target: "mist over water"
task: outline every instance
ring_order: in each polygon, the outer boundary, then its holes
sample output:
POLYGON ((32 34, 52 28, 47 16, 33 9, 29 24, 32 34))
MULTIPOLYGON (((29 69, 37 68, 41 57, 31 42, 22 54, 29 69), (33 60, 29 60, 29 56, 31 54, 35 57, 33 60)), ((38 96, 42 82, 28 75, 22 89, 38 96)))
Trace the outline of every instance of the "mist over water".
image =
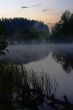
POLYGON ((38 44, 40 45, 36 44, 28 44, 30 45, 26 44, 27 45, 22 44, 18 44, 14 45, 9 45, 7 49, 10 51, 4 56, 1 56, 0 59, 0 63, 10 63, 23 64, 27 70, 28 71, 32 71, 32 70, 36 72, 36 74, 38 74, 43 71, 45 73, 49 74, 53 82, 54 77, 57 83, 57 89, 56 94, 55 94, 58 98, 63 100, 63 96, 66 95, 67 95, 67 96, 72 103, 73 101, 72 97, 73 95, 73 90, 72 85, 73 87, 73 44, 38 44))
POLYGON ((73 11, 72 0, 68 1, 64 0, 38 0, 40 1, 32 0, 14 0, 10 1, 6 2, 6 3, 1 1, 1 14, 2 18, 0 18, 0 110, 73 110, 73 11))
POLYGON ((66 45, 68 44, 38 44, 40 45, 36 44, 16 44, 12 45, 8 45, 7 49, 9 50, 8 54, 6 51, 6 55, 0 57, 0 63, 4 63, 2 62, 7 63, 21 63, 25 64, 35 61, 42 59, 48 56, 48 54, 52 52, 56 51, 60 50, 58 51, 63 51, 64 53, 64 49, 66 53, 66 49, 68 53, 70 51, 72 54, 73 45, 71 44, 66 45))

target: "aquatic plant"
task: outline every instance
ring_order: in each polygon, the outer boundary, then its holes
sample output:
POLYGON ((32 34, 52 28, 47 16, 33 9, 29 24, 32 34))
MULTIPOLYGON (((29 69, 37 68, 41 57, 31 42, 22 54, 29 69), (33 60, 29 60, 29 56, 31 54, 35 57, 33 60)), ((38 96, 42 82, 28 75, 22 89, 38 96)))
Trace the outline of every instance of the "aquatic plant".
POLYGON ((3 104, 3 108, 6 104, 5 110, 7 106, 7 110, 9 106, 12 107, 16 108, 17 106, 18 105, 25 106, 23 107, 27 106, 27 107, 32 105, 30 104, 33 104, 32 108, 33 106, 37 106, 37 104, 39 104, 43 103, 44 100, 43 93, 50 96, 53 89, 53 87, 49 74, 42 73, 38 76, 33 70, 29 75, 29 71, 28 73, 23 65, 7 64, 9 65, 5 64, 7 65, 0 65, 0 103, 1 107, 0 105, 1 109, 3 104), (33 102, 34 99, 34 104, 33 102), (30 103, 31 102, 33 103, 30 103))

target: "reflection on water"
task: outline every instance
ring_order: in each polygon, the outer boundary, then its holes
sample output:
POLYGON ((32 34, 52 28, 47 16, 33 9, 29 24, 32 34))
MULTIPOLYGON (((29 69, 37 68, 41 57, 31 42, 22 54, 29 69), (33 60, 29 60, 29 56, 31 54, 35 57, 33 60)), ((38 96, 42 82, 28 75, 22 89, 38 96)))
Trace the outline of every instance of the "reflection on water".
POLYGON ((49 53, 49 48, 47 48, 48 46, 47 44, 46 46, 42 44, 38 45, 37 44, 35 45, 25 45, 19 44, 21 45, 16 44, 18 45, 9 45, 7 49, 9 50, 9 54, 8 52, 5 56, 1 56, 0 59, 0 63, 7 63, 5 64, 10 63, 14 63, 18 64, 22 63, 25 64, 29 63, 33 61, 36 61, 42 59, 48 55, 49 53))
MULTIPOLYGON (((41 92, 43 89, 43 93, 47 94, 48 96, 52 96, 52 98, 56 97, 58 99, 67 101, 69 99, 70 102, 73 103, 73 64, 73 45, 61 44, 53 44, 45 45, 45 44, 39 45, 16 45, 10 46, 8 47, 9 53, 8 53, 4 56, 0 56, 0 93, 1 104, 0 106, 1 108, 2 102, 3 104, 5 100, 6 105, 10 103, 12 104, 12 100, 16 101, 15 102, 14 106, 16 106, 22 110, 22 106, 26 105, 26 104, 31 105, 29 100, 26 99, 31 99, 35 97, 37 93, 35 93, 35 90, 37 90, 40 88, 41 92), (7 66, 11 63, 15 63, 17 66, 17 67, 7 66), (25 76, 24 73, 23 67, 25 67, 26 69, 27 70, 25 76), (1 66, 2 65, 1 63, 6 63, 6 66, 1 66), (24 64, 23 65, 23 66, 21 65, 21 67, 17 64, 24 64), (43 70, 43 77, 41 74, 43 70), (70 74, 65 74, 67 73, 72 73, 70 74), (44 78, 46 79, 44 82, 44 78), (6 102, 8 99, 8 103, 6 102), (18 66, 20 68, 17 68, 18 66), (32 73, 32 75, 29 74, 32 73), (25 98, 26 100, 26 101, 24 100, 25 98), (29 98, 26 97, 31 97, 29 98), (23 102, 28 102, 26 103, 23 102), (22 73, 21 71, 22 69, 22 73), (35 72, 35 76, 34 74, 35 72), (24 88, 23 86, 24 84, 24 88), (20 104, 21 106, 19 106, 20 104), (26 80, 27 79, 29 80, 26 80), (26 88, 28 89, 25 89, 26 88)), ((51 105, 54 107, 56 107, 57 106, 51 105)), ((55 108, 53 109, 57 110, 57 108, 55 108)), ((37 109, 37 107, 35 108, 32 109, 37 109)), ((42 109, 39 106, 40 110, 42 109)), ((10 105, 10 107, 12 106, 14 105, 10 105)), ((39 91, 38 96, 40 93, 39 91)), ((43 107, 42 110, 44 110, 43 107)), ((47 110, 47 108, 44 109, 47 110)), ((37 103, 36 101, 35 103, 37 103)), ((39 103, 39 100, 38 101, 39 103)), ((44 106, 45 108, 45 105, 44 106)))
MULTIPOLYGON (((52 78, 55 77, 55 78, 58 83, 58 88, 57 92, 56 97, 58 97, 58 98, 63 100, 62 96, 63 97, 65 95, 67 95, 70 101, 73 102, 73 96, 72 98, 73 94, 73 76, 72 65, 73 59, 72 61, 73 52, 72 54, 73 46, 71 45, 52 45, 54 46, 50 46, 50 48, 49 55, 43 59, 40 60, 35 62, 30 62, 30 63, 26 65, 27 71, 29 68, 29 70, 33 69, 33 70, 38 72, 39 70, 39 72, 43 70, 45 73, 45 71, 50 74, 51 79, 52 78), (55 59, 55 56, 56 54, 60 56, 59 61, 60 61, 61 58, 61 61, 62 62, 58 62, 56 57, 55 59), (65 74, 67 73, 72 73, 70 74, 65 74), (64 64, 64 68, 63 66, 64 64)), ((49 46, 48 47, 49 49, 49 46)))
POLYGON ((45 95, 49 97, 53 94, 55 93, 56 89, 56 82, 54 79, 54 85, 52 84, 49 74, 40 73, 39 77, 34 71, 33 71, 29 73, 25 70, 24 66, 20 65, 12 65, 8 64, 10 65, 0 65, 0 110, 16 110, 18 108, 23 108, 24 110, 25 106, 27 108, 31 108, 31 110, 38 110, 38 106, 41 106, 43 109, 43 103, 45 103, 45 98, 44 100, 45 95))
POLYGON ((63 51, 59 51, 57 52, 53 52, 53 55, 52 55, 55 60, 62 65, 62 66, 65 72, 66 71, 68 73, 70 73, 73 69, 73 52, 71 52, 73 51, 69 52, 65 51, 67 52, 63 51))

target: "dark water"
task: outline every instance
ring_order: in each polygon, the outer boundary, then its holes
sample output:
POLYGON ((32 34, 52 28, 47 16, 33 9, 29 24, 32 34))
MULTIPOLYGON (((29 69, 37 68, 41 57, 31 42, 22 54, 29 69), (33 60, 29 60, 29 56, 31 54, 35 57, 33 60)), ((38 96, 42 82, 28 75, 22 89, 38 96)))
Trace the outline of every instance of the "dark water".
POLYGON ((56 97, 62 100, 63 100, 63 96, 66 95, 71 103, 73 103, 73 45, 71 44, 42 44, 36 45, 36 44, 34 45, 11 45, 8 47, 9 53, 5 53, 7 54, 5 56, 1 56, 0 59, 0 63, 13 63, 20 64, 20 63, 24 65, 28 71, 34 70, 37 74, 40 74, 41 71, 50 75, 51 79, 55 78, 55 79, 57 83, 56 97))
POLYGON ((58 89, 57 87, 56 95, 58 98, 63 100, 63 96, 66 95, 67 95, 68 99, 72 102, 73 102, 73 45, 69 45, 65 44, 66 45, 62 44, 59 44, 61 45, 50 45, 46 46, 45 50, 42 51, 45 51, 43 52, 48 51, 48 53, 47 55, 46 53, 44 58, 39 60, 35 62, 31 62, 25 66, 28 67, 26 68, 32 69, 38 73, 38 71, 43 71, 44 73, 47 72, 45 73, 50 74, 51 79, 52 78, 56 77, 55 78, 58 84, 58 89))

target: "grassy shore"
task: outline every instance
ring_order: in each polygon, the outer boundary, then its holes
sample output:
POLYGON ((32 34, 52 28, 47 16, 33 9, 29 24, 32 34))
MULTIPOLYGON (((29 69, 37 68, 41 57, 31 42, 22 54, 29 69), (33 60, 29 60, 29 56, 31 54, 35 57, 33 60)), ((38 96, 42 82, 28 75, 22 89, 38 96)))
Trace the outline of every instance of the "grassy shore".
MULTIPOLYGON (((3 65, 0 65, 0 105, 1 109, 5 107, 5 109, 7 109, 9 108, 7 107, 13 108, 11 107, 16 107, 16 105, 22 105, 25 106, 27 105, 26 104, 28 105, 26 106, 31 105, 29 103, 30 99, 34 98, 35 95, 37 97, 41 92, 41 94, 44 93, 49 96, 56 90, 56 87, 54 87, 54 85, 53 85, 51 80, 49 74, 44 73, 42 72, 38 77, 37 73, 36 73, 32 70, 30 73, 26 71, 25 67, 22 65, 9 64, 5 65, 1 64, 3 65), (24 104, 24 105, 23 104, 23 102, 25 102, 27 102, 25 103, 24 104)), ((56 86, 56 82, 55 85, 55 86, 56 86)))

